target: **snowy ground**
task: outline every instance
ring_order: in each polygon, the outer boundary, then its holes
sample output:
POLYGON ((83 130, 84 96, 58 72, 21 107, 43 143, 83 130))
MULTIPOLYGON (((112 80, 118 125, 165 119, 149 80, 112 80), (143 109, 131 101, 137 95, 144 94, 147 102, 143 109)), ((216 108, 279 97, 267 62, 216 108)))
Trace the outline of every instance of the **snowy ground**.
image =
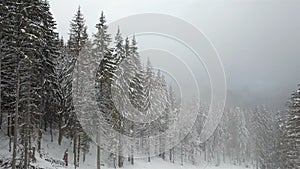
POLYGON ((220 167, 205 165, 195 166, 187 164, 186 164, 183 166, 182 166, 178 164, 174 164, 164 161, 160 159, 154 159, 151 163, 147 163, 143 161, 137 161, 135 165, 133 166, 125 166, 125 168, 123 169, 244 169, 246 168, 229 165, 227 165, 219 166, 220 167))
MULTIPOLYGON (((125 165, 124 169, 246 169, 246 167, 242 167, 230 165, 222 165, 217 167, 215 166, 205 165, 195 166, 188 164, 184 164, 186 165, 182 166, 178 164, 174 164, 164 161, 160 159, 153 159, 151 163, 149 163, 144 160, 136 160, 135 164, 132 166, 128 164, 125 165)), ((78 169, 92 169, 97 167, 95 165, 85 164, 84 164, 78 169)), ((104 169, 112 169, 105 166, 101 168, 104 169)), ((67 169, 64 167, 57 167, 57 169, 67 169)), ((74 169, 74 166, 69 166, 68 169, 74 169)), ((44 164, 44 167, 49 167, 49 169, 52 169, 51 166, 45 166, 44 164)), ((38 165, 41 166, 43 165, 38 165)))
MULTIPOLYGON (((58 146, 57 142, 57 138, 54 133, 54 138, 52 143, 49 135, 45 136, 43 142, 43 150, 44 154, 41 159, 37 152, 36 154, 37 163, 32 164, 38 168, 49 169, 74 169, 72 162, 72 146, 70 142, 71 141, 63 140, 62 146, 58 146), (70 165, 67 167, 63 167, 59 164, 62 160, 64 153, 67 148, 69 151, 69 161, 70 165), (54 164, 51 160, 55 161, 54 164)), ((134 165, 130 165, 129 163, 125 162, 124 169, 246 169, 246 167, 243 167, 231 165, 222 165, 217 167, 212 165, 204 164, 197 166, 185 163, 182 167, 180 164, 175 164, 168 162, 162 160, 158 158, 152 158, 151 163, 147 163, 145 159, 136 159, 134 165)), ((82 163, 82 158, 81 161, 79 169, 96 169, 96 147, 92 145, 90 152, 87 154, 85 163, 82 163)), ((8 137, 3 135, 3 130, 0 134, 1 135, 0 140, 0 159, 10 159, 12 154, 8 152, 9 143, 8 137)), ((106 165, 100 169, 108 169, 110 168, 106 165)))

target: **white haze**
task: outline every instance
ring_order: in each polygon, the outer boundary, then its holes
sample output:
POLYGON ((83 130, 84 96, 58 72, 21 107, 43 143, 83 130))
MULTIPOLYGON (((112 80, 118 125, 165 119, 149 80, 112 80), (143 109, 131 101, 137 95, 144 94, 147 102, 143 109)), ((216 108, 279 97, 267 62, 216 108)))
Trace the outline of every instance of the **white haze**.
MULTIPOLYGON (((58 31, 66 40, 68 37, 69 25, 71 20, 79 5, 80 5, 86 21, 90 35, 95 31, 94 25, 98 22, 98 19, 102 10, 104 11, 108 21, 112 22, 121 18, 135 14, 152 12, 172 15, 185 20, 194 25, 206 35, 212 42, 216 48, 224 65, 228 86, 228 95, 227 104, 232 105, 251 106, 264 103, 272 108, 277 108, 284 109, 284 106, 290 94, 297 86, 300 80, 300 0, 209 0, 205 1, 193 0, 187 0, 183 1, 175 0, 105 0, 50 0, 51 9, 58 24, 58 31)), ((209 87, 207 75, 200 64, 199 67, 199 74, 197 74, 197 79, 204 87, 200 89, 205 97, 209 97, 209 87)))

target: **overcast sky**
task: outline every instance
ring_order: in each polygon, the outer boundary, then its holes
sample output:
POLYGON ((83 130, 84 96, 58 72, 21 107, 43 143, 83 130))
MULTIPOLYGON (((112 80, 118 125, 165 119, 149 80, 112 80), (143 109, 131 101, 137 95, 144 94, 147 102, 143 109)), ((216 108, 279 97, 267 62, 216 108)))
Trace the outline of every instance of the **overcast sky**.
POLYGON ((293 90, 295 90, 300 82, 300 0, 208 0, 204 1, 198 0, 50 0, 51 9, 57 23, 58 32, 67 39, 69 29, 70 21, 80 4, 90 34, 95 31, 94 26, 97 22, 101 12, 103 10, 109 23, 121 18, 135 14, 144 13, 160 13, 172 15, 181 18, 194 25, 205 34, 214 45, 218 52, 224 66, 228 85, 228 104, 234 104, 246 106, 251 106, 257 104, 265 104, 274 108, 281 108, 282 110, 287 99, 293 90))

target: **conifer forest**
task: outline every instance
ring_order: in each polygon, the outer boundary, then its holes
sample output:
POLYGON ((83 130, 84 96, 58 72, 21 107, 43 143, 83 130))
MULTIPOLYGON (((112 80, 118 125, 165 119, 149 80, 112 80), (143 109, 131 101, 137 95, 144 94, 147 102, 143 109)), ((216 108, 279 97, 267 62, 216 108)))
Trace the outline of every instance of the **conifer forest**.
MULTIPOLYGON (((293 53, 286 52, 278 59, 278 55, 269 57, 267 61, 262 61, 264 65, 261 73, 246 74, 248 68, 255 73, 260 61, 254 54, 259 55, 267 50, 280 50, 275 47, 271 48, 246 34, 241 37, 234 22, 243 22, 238 20, 227 20, 228 24, 217 22, 214 15, 201 16, 195 13, 192 18, 202 21, 203 31, 212 36, 212 43, 216 42, 216 48, 223 63, 227 86, 223 93, 228 94, 223 104, 213 104, 214 97, 199 93, 199 97, 191 95, 196 92, 188 84, 193 82, 185 79, 186 85, 176 84, 166 70, 158 68, 157 60, 173 64, 172 69, 177 69, 178 74, 182 79, 187 78, 180 74, 180 68, 170 56, 164 61, 158 57, 144 57, 143 44, 139 32, 128 33, 127 26, 118 23, 117 27, 110 23, 117 17, 119 8, 127 8, 133 9, 148 8, 133 0, 125 0, 130 5, 114 0, 110 3, 124 4, 108 10, 102 9, 100 5, 88 8, 83 5, 94 2, 80 1, 75 10, 64 7, 65 11, 57 14, 59 4, 71 3, 74 1, 58 2, 51 0, 0 0, 0 169, 98 169, 120 168, 129 169, 180 169, 219 169, 300 169, 300 85, 299 69, 300 57, 299 44, 300 36, 295 35, 298 45, 293 53), (244 38, 250 49, 241 48, 229 38, 225 43, 227 47, 220 47, 221 41, 215 40, 222 35, 209 33, 204 17, 208 18, 217 27, 223 24, 224 28, 212 28, 233 38, 244 38), (268 70, 277 67, 284 73, 274 75, 274 79, 285 78, 279 82, 291 84, 287 90, 281 90, 270 80, 273 76, 265 75, 263 80, 250 84, 246 79, 251 80, 252 76, 262 77, 268 70), (247 54, 233 58, 243 60, 244 67, 236 62, 230 65, 225 56, 231 55, 230 50, 242 51, 247 54), (234 92, 238 85, 252 86, 255 90, 234 92), (262 95, 268 95, 268 101, 247 93, 257 90, 262 95), (62 23, 63 13, 71 13, 72 17, 68 22, 62 23), (259 52, 251 52, 251 45, 260 44, 259 52), (272 101, 278 97, 272 92, 282 93, 280 103, 272 101), (236 74, 242 74, 240 79, 231 80, 236 74), (226 27, 231 27, 235 33, 229 34, 226 27), (185 91, 191 91, 190 95, 179 94, 185 91), (98 12, 87 19, 94 9, 98 12), (61 31, 62 24, 69 33, 61 31), (241 68, 233 74, 230 69, 241 68), (289 58, 291 65, 287 65, 289 54, 294 56, 289 58), (293 79, 295 83, 288 83, 289 79, 293 79), (116 27, 113 32, 109 31, 111 27, 116 27), (250 96, 256 102, 250 103, 250 96), (263 85, 268 89, 259 90, 263 85), (90 18, 94 18, 92 27, 90 18)), ((163 30, 163 26, 174 23, 152 22, 151 17, 140 22, 129 23, 133 31, 143 27, 163 30)), ((260 24, 251 24, 255 17, 249 14, 248 18, 252 33, 263 28, 264 17, 259 18, 260 24)), ((274 34, 265 36, 257 33, 259 38, 282 36, 278 43, 291 47, 292 40, 288 41, 283 35, 274 34)), ((200 80, 199 84, 210 83, 213 89, 203 91, 220 92, 214 88, 214 71, 208 71, 210 81, 200 80)), ((178 24, 169 31, 188 30, 178 36, 186 37, 194 31, 178 24)), ((151 38, 149 43, 158 46, 164 42, 151 38)), ((158 6, 163 9, 178 8, 169 4, 158 6)), ((199 9, 204 11, 216 9, 199 5, 199 9)), ((183 16, 177 21, 188 20, 193 24, 193 20, 183 16)), ((243 16, 235 15, 234 11, 225 10, 236 18, 243 16)), ((298 35, 300 31, 299 13, 293 17, 298 17, 298 35)), ((193 35, 189 38, 192 43, 199 36, 193 35)), ((184 62, 189 56, 178 55, 184 62)), ((280 18, 284 25, 291 22, 280 18)), ((190 0, 189 3, 197 5, 198 1, 190 0)), ((257 6, 267 8, 265 3, 257 6)), ((220 1, 219 5, 229 6, 220 1)), ((296 5, 299 10, 300 4, 294 1, 296 5)), ((243 9, 250 5, 245 2, 243 9)), ((272 45, 278 42, 269 40, 272 45)), ((253 11, 252 15, 261 16, 253 11)), ((183 3, 174 1, 174 5, 183 3)), ((207 2, 208 7, 213 2, 207 2)), ((195 63, 193 67, 200 67, 195 63)), ((286 4, 293 3, 289 0, 286 4)))

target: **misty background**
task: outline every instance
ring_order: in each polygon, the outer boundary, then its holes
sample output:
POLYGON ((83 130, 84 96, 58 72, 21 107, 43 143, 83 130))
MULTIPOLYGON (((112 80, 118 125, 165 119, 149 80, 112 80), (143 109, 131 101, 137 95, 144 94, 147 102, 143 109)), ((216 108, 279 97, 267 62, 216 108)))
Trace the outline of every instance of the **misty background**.
MULTIPOLYGON (((90 36, 95 30, 95 25, 100 17, 101 9, 105 13, 108 23, 112 22, 127 16, 143 13, 159 13, 171 15, 182 19, 192 24, 205 34, 216 48, 224 67, 227 81, 227 106, 233 105, 247 107, 264 104, 272 109, 285 109, 285 104, 290 95, 300 82, 300 0, 262 0, 258 1, 252 0, 210 0, 208 1, 190 0, 181 1, 177 0, 154 0, 150 1, 146 0, 121 0, 123 1, 111 0, 107 1, 101 0, 50 0, 51 9, 57 24, 58 33, 66 39, 68 39, 69 25, 79 5, 84 15, 90 36)), ((209 98, 209 86, 208 77, 205 71, 201 65, 194 65, 199 71, 195 76, 201 85, 200 88, 200 93, 202 97, 209 98)), ((138 39, 139 47, 148 42, 146 37, 143 39, 138 39)), ((160 53, 161 56, 172 57, 169 53, 160 53)), ((160 61, 164 64, 172 70, 172 67, 166 65, 168 61, 160 61)), ((174 62, 168 62, 173 64, 173 71, 177 68, 174 62)), ((160 58, 156 56, 157 60, 150 59, 154 62, 158 62, 160 58)), ((167 41, 161 41, 157 44, 166 44, 167 41)), ((176 77, 186 79, 184 75, 176 77)), ((185 55, 179 55, 180 58, 184 59, 185 55)), ((141 52, 142 56, 147 54, 147 52, 141 52)), ((189 88, 187 85, 182 88, 189 88)), ((193 89, 189 92, 193 93, 193 89)))

